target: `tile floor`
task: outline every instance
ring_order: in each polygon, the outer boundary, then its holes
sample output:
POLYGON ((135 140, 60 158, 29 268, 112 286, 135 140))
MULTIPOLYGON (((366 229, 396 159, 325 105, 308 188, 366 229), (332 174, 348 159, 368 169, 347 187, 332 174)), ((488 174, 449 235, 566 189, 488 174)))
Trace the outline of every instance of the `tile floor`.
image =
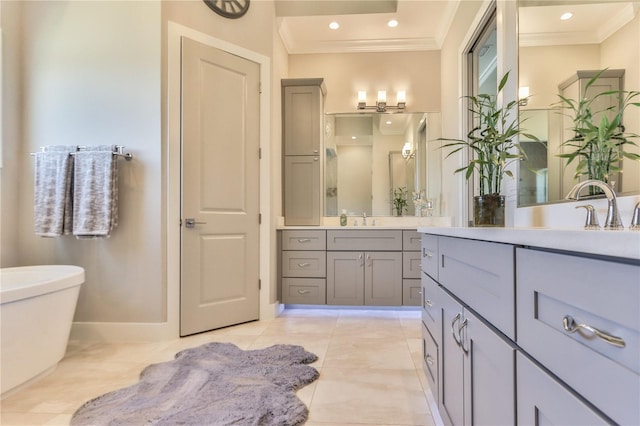
POLYGON ((435 425, 424 392, 428 385, 421 366, 421 345, 420 312, 404 310, 379 310, 287 309, 277 319, 249 323, 171 341, 106 343, 70 341, 66 355, 54 372, 33 384, 6 397, 0 403, 0 424, 4 426, 15 425, 67 425, 73 413, 84 401, 102 394, 135 383, 141 370, 148 364, 171 360, 177 351, 212 341, 231 342, 243 349, 257 349, 280 343, 297 344, 318 355, 319 360, 313 364, 320 372, 320 379, 298 391, 298 396, 309 406, 309 419, 306 426, 353 425, 435 425))

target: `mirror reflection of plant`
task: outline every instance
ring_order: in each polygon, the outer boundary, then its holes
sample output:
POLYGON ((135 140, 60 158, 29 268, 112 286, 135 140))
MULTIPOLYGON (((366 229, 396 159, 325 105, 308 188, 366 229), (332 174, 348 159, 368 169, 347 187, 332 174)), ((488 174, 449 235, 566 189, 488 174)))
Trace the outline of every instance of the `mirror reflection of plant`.
POLYGON ((526 154, 522 147, 517 143, 518 136, 522 135, 534 141, 539 141, 538 137, 522 132, 517 111, 518 101, 511 101, 500 107, 498 101, 498 96, 508 82, 509 72, 507 72, 500 81, 496 95, 480 94, 473 96, 464 96, 469 102, 469 110, 475 126, 468 132, 466 140, 445 138, 438 139, 451 142, 444 144, 442 148, 453 148, 446 158, 464 149, 470 148, 473 153, 473 157, 466 166, 457 169, 455 173, 464 171, 467 181, 477 170, 479 182, 479 195, 500 194, 504 175, 514 178, 508 167, 512 162, 526 158, 526 154))
MULTIPOLYGON (((640 155, 624 150, 625 145, 638 146, 632 139, 640 137, 639 135, 625 132, 622 122, 624 111, 630 106, 640 107, 640 98, 635 101, 640 95, 639 91, 629 91, 611 90, 599 93, 591 98, 585 96, 576 101, 572 99, 559 95, 561 100, 556 104, 563 108, 570 110, 570 114, 564 114, 572 119, 573 123, 572 131, 574 136, 570 139, 562 143, 562 147, 568 147, 571 151, 557 155, 568 160, 567 165, 577 160, 576 170, 574 178, 578 179, 583 176, 609 183, 613 173, 622 171, 619 165, 623 157, 635 161, 640 160, 640 155), (600 98, 613 96, 617 100, 616 104, 601 110, 593 110, 600 98), (599 114, 600 118, 599 123, 594 116, 599 114)), ((585 91, 595 83, 605 70, 601 70, 586 83, 585 91)))
POLYGON ((407 211, 408 202, 407 197, 408 192, 407 187, 399 187, 393 190, 393 200, 392 200, 394 208, 398 216, 402 215, 402 213, 407 211))

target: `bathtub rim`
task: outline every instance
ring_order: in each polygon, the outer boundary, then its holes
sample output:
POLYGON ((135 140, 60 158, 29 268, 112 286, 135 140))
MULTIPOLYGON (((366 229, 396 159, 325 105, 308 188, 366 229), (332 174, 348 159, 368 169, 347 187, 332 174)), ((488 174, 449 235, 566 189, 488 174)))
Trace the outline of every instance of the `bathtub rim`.
POLYGON ((74 265, 33 265, 31 266, 24 266, 4 268, 0 268, 0 304, 4 304, 63 290, 71 287, 83 285, 85 278, 85 273, 84 268, 74 265), (8 274, 17 274, 31 278, 31 281, 16 283, 18 282, 5 282, 8 274))

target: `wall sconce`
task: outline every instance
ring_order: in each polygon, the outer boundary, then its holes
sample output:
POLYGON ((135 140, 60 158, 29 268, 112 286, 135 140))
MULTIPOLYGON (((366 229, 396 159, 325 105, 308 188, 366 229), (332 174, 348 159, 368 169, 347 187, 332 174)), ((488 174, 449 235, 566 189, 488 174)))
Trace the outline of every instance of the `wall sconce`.
POLYGON ((411 144, 407 141, 403 146, 401 152, 403 158, 405 159, 409 159, 414 157, 415 156, 415 152, 413 152, 411 144))
POLYGON ((527 106, 528 102, 529 92, 529 87, 527 86, 520 86, 518 92, 519 106, 527 106))
POLYGON ((386 91, 378 91, 378 95, 376 105, 370 106, 366 105, 366 91, 358 91, 358 101, 357 108, 358 110, 371 109, 376 109, 377 112, 386 112, 387 109, 396 109, 401 110, 405 109, 406 105, 406 91, 398 91, 396 97, 397 105, 387 105, 386 91))

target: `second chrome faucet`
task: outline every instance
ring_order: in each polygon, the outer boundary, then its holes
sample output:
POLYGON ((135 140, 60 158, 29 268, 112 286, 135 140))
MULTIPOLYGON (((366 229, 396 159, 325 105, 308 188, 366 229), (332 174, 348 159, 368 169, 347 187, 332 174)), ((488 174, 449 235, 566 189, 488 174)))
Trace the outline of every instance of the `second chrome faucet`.
MULTIPOLYGON (((622 223, 617 205, 617 200, 615 192, 611 186, 604 182, 592 179, 581 182, 575 185, 569 192, 565 198, 569 200, 580 200, 580 191, 586 187, 593 186, 601 188, 608 202, 607 216, 605 221, 604 230, 622 230, 624 227, 622 223)), ((596 229, 594 226, 587 229, 596 229)))

